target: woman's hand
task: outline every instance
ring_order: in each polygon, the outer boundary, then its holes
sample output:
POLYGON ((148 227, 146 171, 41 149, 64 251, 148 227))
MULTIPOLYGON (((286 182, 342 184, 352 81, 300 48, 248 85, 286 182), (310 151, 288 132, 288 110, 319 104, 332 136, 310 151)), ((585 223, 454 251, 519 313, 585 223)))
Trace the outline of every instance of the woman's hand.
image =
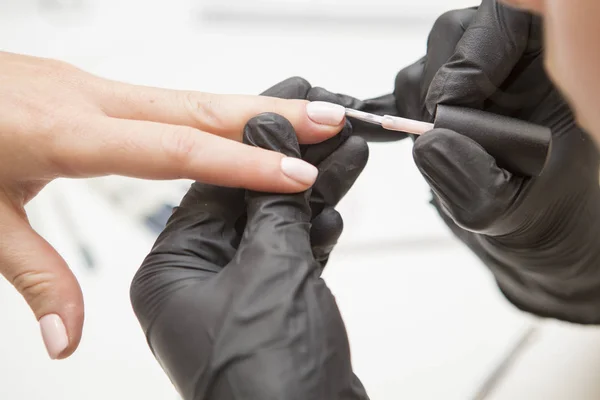
MULTIPOLYGON (((344 107, 300 100, 285 100, 268 97, 206 94, 136 86, 105 80, 58 61, 0 52, 0 271, 26 299, 40 322, 45 343, 52 358, 64 358, 71 354, 79 343, 83 321, 82 295, 75 278, 60 255, 30 227, 24 207, 47 183, 58 177, 89 177, 115 174, 150 179, 172 179, 185 178, 216 185, 238 187, 261 191, 290 193, 304 191, 314 183, 318 172, 316 168, 301 160, 241 143, 244 125, 253 117, 264 112, 272 112, 282 115, 292 123, 301 143, 317 143, 337 134, 344 125, 344 107)), ((287 81, 280 85, 293 85, 297 82, 287 81)))

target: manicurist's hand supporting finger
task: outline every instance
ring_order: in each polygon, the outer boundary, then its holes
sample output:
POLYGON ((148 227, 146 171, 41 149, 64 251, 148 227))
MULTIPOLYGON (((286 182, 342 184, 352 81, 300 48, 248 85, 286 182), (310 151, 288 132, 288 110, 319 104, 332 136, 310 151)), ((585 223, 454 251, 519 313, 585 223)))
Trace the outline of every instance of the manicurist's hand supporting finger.
MULTIPOLYGON (((366 144, 359 137, 350 137, 307 152, 308 159, 326 158, 318 164, 328 190, 316 195, 311 190, 300 194, 277 194, 231 189, 195 183, 176 210, 134 279, 131 290, 132 304, 154 354, 184 399, 228 400, 247 399, 368 399, 364 389, 352 370, 348 341, 343 322, 333 296, 320 276, 322 268, 342 229, 342 220, 331 206, 339 200, 357 178, 366 161, 366 144)), ((249 143, 259 146, 270 146, 288 154, 299 156, 301 152, 288 121, 275 114, 264 114, 249 121, 246 137, 249 143)))
MULTIPOLYGON (((320 144, 299 147, 292 125, 278 114, 266 113, 250 120, 245 130, 245 143, 302 158, 319 168, 320 174, 313 188, 301 194, 262 193, 195 183, 177 208, 135 277, 131 287, 132 304, 154 354, 184 399, 343 399, 364 400, 369 399, 358 378, 353 374, 346 332, 333 296, 320 276, 343 229, 343 220, 334 208, 356 181, 367 162, 368 148, 364 140, 352 134, 352 126, 348 121, 340 134, 320 144)), ((286 81, 289 85, 267 93, 288 98, 309 96, 310 86, 303 80, 295 78, 286 81)))

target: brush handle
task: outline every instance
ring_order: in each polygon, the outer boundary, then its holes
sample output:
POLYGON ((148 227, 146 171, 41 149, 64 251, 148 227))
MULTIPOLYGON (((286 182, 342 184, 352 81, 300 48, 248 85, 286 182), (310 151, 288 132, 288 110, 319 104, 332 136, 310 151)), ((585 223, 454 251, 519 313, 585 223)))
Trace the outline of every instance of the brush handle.
POLYGON ((552 133, 550 128, 534 124, 524 121, 479 110, 456 106, 438 105, 434 124, 435 128, 449 129, 468 137, 478 143, 491 155, 495 158, 499 166, 515 173, 532 177, 541 175, 548 161, 552 143, 552 133))

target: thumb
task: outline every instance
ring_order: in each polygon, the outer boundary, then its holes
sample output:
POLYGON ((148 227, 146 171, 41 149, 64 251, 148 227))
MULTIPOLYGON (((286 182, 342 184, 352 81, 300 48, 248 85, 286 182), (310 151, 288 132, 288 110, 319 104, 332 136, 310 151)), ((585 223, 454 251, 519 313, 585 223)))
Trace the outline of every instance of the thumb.
MULTIPOLYGON (((244 236, 237 255, 243 259, 253 259, 267 257, 271 258, 275 257, 280 264, 288 261, 292 263, 296 260, 304 263, 308 260, 313 259, 309 236, 311 213, 309 202, 310 191, 291 195, 284 195, 256 192, 247 192, 247 205, 248 219, 244 236), (247 251, 257 252, 253 255, 241 255, 247 251)), ((277 114, 263 114, 249 121, 244 134, 245 143, 282 153, 288 157, 300 158, 300 150, 294 129, 289 121, 277 114)))
MULTIPOLYGON (((304 193, 287 195, 252 192, 246 193, 248 222, 233 265, 227 266, 220 277, 229 277, 237 293, 231 302, 234 306, 220 325, 221 337, 239 338, 241 333, 245 340, 236 340, 238 344, 212 353, 220 355, 211 362, 218 367, 231 365, 236 360, 235 370, 227 375, 235 378, 227 384, 243 388, 239 398, 273 399, 294 398, 340 398, 340 394, 346 398, 365 398, 364 391, 354 377, 345 327, 335 300, 320 275, 320 265, 313 257, 309 237, 311 211, 309 205, 310 190, 304 193)), ((282 152, 288 157, 299 157, 300 152, 295 133, 290 123, 282 117, 267 113, 250 121, 245 132, 245 141, 254 145, 282 152)), ((220 339, 217 344, 229 342, 220 339)))
POLYGON ((80 342, 84 317, 83 297, 78 282, 64 260, 49 243, 36 233, 28 223, 24 211, 20 213, 8 204, 0 201, 0 271, 4 276, 22 295, 34 313, 39 322, 43 340, 49 355, 53 359, 65 359, 74 352, 80 342))
POLYGON ((513 206, 523 186, 525 178, 514 175, 498 166, 495 159, 484 150, 478 143, 456 132, 444 129, 435 129, 417 138, 413 150, 414 159, 418 168, 432 189, 445 213, 449 215, 458 226, 469 231, 491 235, 502 234, 499 222, 513 206))

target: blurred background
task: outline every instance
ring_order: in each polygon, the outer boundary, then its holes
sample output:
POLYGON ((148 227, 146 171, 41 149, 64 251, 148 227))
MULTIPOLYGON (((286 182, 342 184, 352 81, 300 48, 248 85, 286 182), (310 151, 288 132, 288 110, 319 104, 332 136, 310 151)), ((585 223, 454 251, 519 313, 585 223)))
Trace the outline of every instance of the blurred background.
MULTIPOLYGON (((339 208, 347 227, 326 271, 326 280, 336 296, 348 328, 356 371, 375 400, 399 399, 588 400, 600 398, 600 383, 595 373, 600 367, 600 330, 538 320, 517 311, 503 299, 483 265, 453 238, 429 204, 429 191, 412 162, 410 141, 372 145, 369 166, 339 208)), ((391 92, 397 71, 424 55, 427 35, 436 17, 449 9, 475 5, 478 1, 456 0, 19 0, 0 0, 0 50, 61 59, 100 76, 139 84, 201 91, 256 94, 288 77, 298 74, 318 86, 364 98, 391 92)), ((33 226, 61 252, 80 280, 86 298, 86 321, 82 345, 72 358, 58 362, 48 361, 36 322, 25 303, 6 282, 0 281, 0 400, 115 399, 177 400, 178 396, 152 356, 129 304, 128 284, 173 208, 185 192, 190 182, 148 182, 114 177, 92 180, 60 180, 51 184, 28 208, 33 226)))

